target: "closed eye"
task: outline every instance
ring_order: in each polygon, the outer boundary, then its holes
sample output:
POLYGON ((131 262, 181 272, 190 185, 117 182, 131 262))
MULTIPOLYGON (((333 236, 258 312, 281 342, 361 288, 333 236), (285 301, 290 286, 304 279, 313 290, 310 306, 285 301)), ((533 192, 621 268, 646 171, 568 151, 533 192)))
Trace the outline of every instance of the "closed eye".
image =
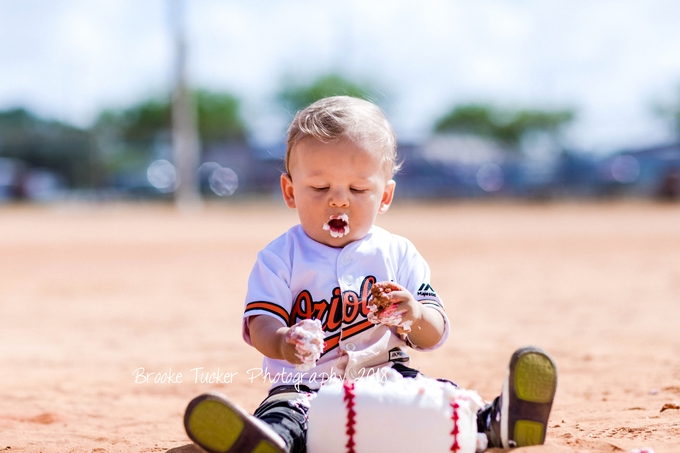
POLYGON ((360 189, 350 188, 351 192, 356 194, 360 194, 364 193, 368 191, 368 189, 360 189))
POLYGON ((324 192, 328 190, 330 188, 328 187, 312 187, 313 190, 317 192, 324 192))

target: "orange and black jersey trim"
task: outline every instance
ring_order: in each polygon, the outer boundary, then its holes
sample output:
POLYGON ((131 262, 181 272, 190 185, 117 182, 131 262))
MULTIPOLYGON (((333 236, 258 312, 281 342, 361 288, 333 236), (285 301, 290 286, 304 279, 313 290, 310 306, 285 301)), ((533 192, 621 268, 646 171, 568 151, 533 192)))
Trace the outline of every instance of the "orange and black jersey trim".
POLYGON ((258 301, 256 302, 251 302, 246 305, 245 314, 247 316, 249 312, 260 310, 268 312, 272 314, 276 317, 280 319, 286 326, 290 326, 290 315, 285 309, 278 305, 270 302, 258 301))

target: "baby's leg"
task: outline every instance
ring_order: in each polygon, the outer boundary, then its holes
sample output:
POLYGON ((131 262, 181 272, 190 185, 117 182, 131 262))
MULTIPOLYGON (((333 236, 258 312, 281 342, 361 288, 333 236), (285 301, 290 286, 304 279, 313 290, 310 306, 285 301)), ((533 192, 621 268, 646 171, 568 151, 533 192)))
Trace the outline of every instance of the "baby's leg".
POLYGON ((257 417, 251 415, 219 393, 207 393, 194 398, 187 407, 184 419, 185 430, 192 441, 207 453, 304 453, 307 426, 306 417, 312 393, 299 391, 292 386, 285 389, 277 388, 265 399, 256 412, 257 417))
POLYGON ((254 416, 268 424, 284 440, 290 453, 302 453, 306 450, 307 422, 307 414, 314 394, 304 386, 280 386, 272 390, 269 395, 254 412, 254 416))

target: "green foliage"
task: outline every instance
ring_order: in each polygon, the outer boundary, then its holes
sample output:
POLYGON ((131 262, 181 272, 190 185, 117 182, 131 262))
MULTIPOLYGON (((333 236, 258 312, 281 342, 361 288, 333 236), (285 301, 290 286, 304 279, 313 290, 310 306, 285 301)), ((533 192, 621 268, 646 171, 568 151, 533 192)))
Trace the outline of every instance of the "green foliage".
POLYGON ((338 74, 328 74, 320 77, 309 84, 305 84, 301 85, 290 82, 286 82, 277 97, 279 101, 284 105, 291 114, 293 114, 320 99, 331 96, 342 95, 350 96, 368 100, 374 100, 374 90, 366 84, 360 84, 349 80, 338 74))
MULTIPOLYGON (((95 127, 98 132, 105 135, 112 134, 124 142, 150 146, 162 134, 169 136, 172 125, 171 100, 167 98, 155 98, 146 100, 127 109, 116 111, 104 111, 98 119, 95 127)), ((227 141, 243 141, 246 136, 247 130, 244 122, 240 115, 240 101, 235 97, 226 93, 217 93, 204 90, 199 90, 192 93, 197 109, 197 119, 200 138, 204 142, 227 141)))
POLYGON ((73 127, 57 121, 48 121, 41 119, 24 109, 15 109, 0 112, 0 157, 19 158, 33 168, 43 167, 59 173, 64 176, 71 187, 94 187, 99 183, 102 175, 100 164, 92 136, 90 132, 73 127))
POLYGON ((451 111, 436 122, 434 129, 436 133, 447 133, 452 132, 476 135, 488 138, 511 147, 517 147, 525 135, 530 132, 544 132, 555 136, 564 125, 573 120, 574 112, 570 110, 558 110, 554 111, 538 110, 502 110, 492 106, 483 104, 468 104, 454 107, 451 111))
POLYGON ((138 173, 147 167, 151 158, 151 151, 148 147, 124 143, 113 150, 109 149, 102 157, 102 164, 104 169, 107 174, 129 173, 138 173))
POLYGON ((240 115, 240 101, 232 95, 227 93, 216 93, 203 90, 195 91, 195 97, 197 108, 199 132, 202 140, 207 142, 216 141, 244 141, 247 133, 247 129, 243 120, 240 115))
POLYGON ((493 137, 497 128, 496 123, 492 118, 494 113, 491 107, 485 105, 470 104, 455 107, 447 114, 438 120, 435 125, 435 132, 440 133, 449 132, 466 133, 488 137, 493 137))
POLYGON ((171 126, 171 115, 168 100, 160 99, 151 99, 121 111, 114 111, 108 110, 101 113, 96 125, 96 129, 100 130, 104 129, 115 130, 120 134, 120 138, 124 141, 131 142, 152 142, 160 132, 169 130, 171 126))

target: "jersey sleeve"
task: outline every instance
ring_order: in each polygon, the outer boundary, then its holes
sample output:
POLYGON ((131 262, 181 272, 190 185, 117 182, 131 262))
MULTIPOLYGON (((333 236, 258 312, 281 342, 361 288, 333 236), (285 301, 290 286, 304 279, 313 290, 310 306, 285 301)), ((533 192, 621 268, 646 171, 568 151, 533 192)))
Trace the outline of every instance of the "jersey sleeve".
POLYGON ((248 282, 248 289, 246 297, 242 332, 244 340, 251 345, 249 326, 248 321, 251 316, 264 315, 276 318, 285 326, 289 326, 289 316, 292 306, 292 293, 289 286, 290 276, 290 268, 281 258, 271 251, 265 249, 258 254, 258 258, 251 272, 248 282))
POLYGON ((440 297, 436 292, 431 284, 430 277, 430 270, 429 266, 425 260, 410 241, 403 239, 405 242, 405 248, 399 268, 398 277, 398 283, 407 288, 417 301, 440 312, 444 320, 445 324, 444 332, 439 342, 435 345, 429 348, 421 348, 409 342, 409 345, 415 349, 424 351, 436 349, 443 345, 448 337, 450 329, 450 323, 448 317, 445 312, 444 305, 440 297))

